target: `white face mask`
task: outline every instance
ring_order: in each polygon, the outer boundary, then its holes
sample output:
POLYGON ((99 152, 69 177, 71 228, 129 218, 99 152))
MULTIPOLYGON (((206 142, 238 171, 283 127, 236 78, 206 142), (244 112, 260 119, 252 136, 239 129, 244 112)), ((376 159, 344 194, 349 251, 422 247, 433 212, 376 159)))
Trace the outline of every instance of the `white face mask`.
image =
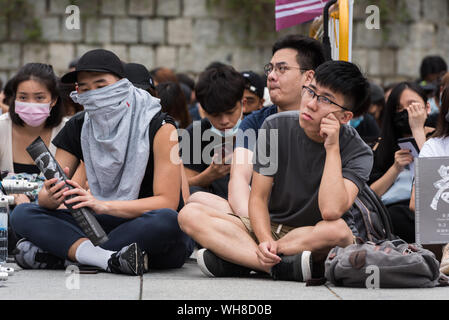
POLYGON ((212 122, 211 124, 212 126, 210 130, 214 133, 220 136, 225 138, 227 137, 231 137, 236 135, 240 125, 242 121, 243 111, 243 106, 242 108, 241 114, 239 118, 239 119, 233 128, 223 131, 219 130, 212 125, 212 122))
POLYGON ((210 130, 214 133, 224 138, 234 136, 236 135, 238 130, 241 123, 241 119, 239 119, 235 126, 233 128, 223 131, 219 130, 212 125, 211 129, 210 130))

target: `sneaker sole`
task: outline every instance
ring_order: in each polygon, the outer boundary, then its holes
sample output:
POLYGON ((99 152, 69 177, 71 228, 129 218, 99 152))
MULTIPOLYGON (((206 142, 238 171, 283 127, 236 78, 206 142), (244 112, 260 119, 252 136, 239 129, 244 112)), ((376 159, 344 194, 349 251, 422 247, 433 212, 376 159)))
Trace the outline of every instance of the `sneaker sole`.
POLYGON ((142 252, 137 245, 135 242, 132 246, 131 250, 127 250, 123 255, 123 257, 127 262, 132 261, 132 262, 128 264, 134 275, 138 276, 143 274, 145 261, 145 257, 142 252))
POLYGON ((302 251, 301 262, 301 269, 303 277, 303 281, 305 282, 311 279, 312 279, 312 263, 311 252, 309 251, 304 251, 303 253, 302 251))
MULTIPOLYGON (((29 270, 36 269, 49 270, 62 269, 64 268, 57 266, 59 267, 55 267, 55 265, 48 265, 48 262, 46 267, 40 267, 36 268, 26 263, 26 261, 22 261, 16 257, 22 255, 21 250, 18 249, 21 243, 25 242, 29 242, 31 243, 28 239, 24 238, 22 238, 18 241, 17 241, 16 245, 12 252, 12 256, 14 257, 14 261, 20 268, 29 270)), ((35 253, 38 254, 49 254, 47 255, 54 257, 50 259, 54 259, 55 256, 50 254, 39 249, 42 251, 35 253)), ((34 261, 40 264, 44 262, 42 261, 38 261, 34 261)), ((33 246, 35 246, 34 243, 33 246)))
POLYGON ((198 250, 197 255, 197 263, 203 273, 209 277, 215 277, 207 268, 205 264, 204 257, 204 252, 208 249, 203 248, 203 249, 198 250))

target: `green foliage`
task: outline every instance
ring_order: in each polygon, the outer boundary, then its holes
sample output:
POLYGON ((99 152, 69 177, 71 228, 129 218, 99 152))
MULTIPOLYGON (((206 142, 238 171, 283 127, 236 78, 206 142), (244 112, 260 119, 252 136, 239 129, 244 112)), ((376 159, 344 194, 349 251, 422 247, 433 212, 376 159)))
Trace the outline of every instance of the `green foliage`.
POLYGON ((37 18, 35 18, 30 22, 30 26, 26 28, 25 29, 25 35, 27 40, 32 41, 38 41, 42 39, 42 30, 40 22, 37 18))
POLYGON ((80 12, 82 19, 92 17, 97 15, 98 11, 97 5, 98 3, 94 1, 90 0, 71 0, 69 1, 70 5, 76 5, 80 8, 80 12))
POLYGON ((364 3, 371 4, 379 6, 381 27, 383 40, 387 41, 392 31, 391 28, 391 23, 403 23, 409 21, 411 18, 406 4, 406 0, 397 0, 393 1, 389 0, 372 0, 366 1, 364 3))
POLYGON ((3 9, 0 11, 0 15, 3 17, 10 17, 17 18, 21 16, 21 14, 26 13, 26 9, 28 4, 25 0, 0 0, 0 7, 3 9))
POLYGON ((245 15, 252 16, 255 14, 260 14, 264 12, 268 6, 274 10, 274 6, 275 0, 208 0, 208 5, 211 6, 223 5, 225 7, 233 11, 243 12, 245 15))
POLYGON ((207 5, 210 11, 211 9, 219 10, 225 10, 231 12, 234 18, 232 21, 237 25, 236 29, 244 31, 256 40, 264 39, 262 38, 275 34, 275 0, 207 0, 207 5))
POLYGON ((5 21, 10 23, 10 25, 12 21, 20 21, 21 26, 23 26, 25 37, 25 41, 37 41, 41 39, 42 32, 40 24, 37 18, 25 19, 25 17, 33 17, 34 6, 31 1, 23 0, 0 0, 0 21, 5 21))

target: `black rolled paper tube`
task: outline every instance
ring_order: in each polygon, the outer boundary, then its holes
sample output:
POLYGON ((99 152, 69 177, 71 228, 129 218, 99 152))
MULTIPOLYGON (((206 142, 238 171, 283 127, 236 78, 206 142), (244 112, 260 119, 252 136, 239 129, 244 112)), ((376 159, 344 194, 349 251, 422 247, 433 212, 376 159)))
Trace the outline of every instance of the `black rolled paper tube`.
MULTIPOLYGON (((67 180, 67 176, 66 176, 56 160, 50 152, 40 136, 33 143, 26 148, 27 151, 30 155, 47 180, 57 177, 61 182, 67 180)), ((69 204, 65 203, 65 204, 80 227, 95 247, 102 244, 108 240, 108 237, 103 229, 95 217, 93 210, 88 207, 85 207, 77 209, 73 209, 73 204, 69 204)), ((62 188, 66 187, 70 189, 74 189, 71 185, 67 184, 62 188)), ((73 195, 66 198, 70 199, 77 196, 73 195)))

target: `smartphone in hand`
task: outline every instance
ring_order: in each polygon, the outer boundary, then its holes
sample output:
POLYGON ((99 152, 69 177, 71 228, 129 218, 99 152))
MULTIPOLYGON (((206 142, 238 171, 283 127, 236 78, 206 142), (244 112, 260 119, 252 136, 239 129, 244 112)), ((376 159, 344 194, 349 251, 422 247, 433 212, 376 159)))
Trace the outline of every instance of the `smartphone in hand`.
MULTIPOLYGON (((404 150, 410 150, 411 153, 414 158, 418 158, 420 150, 414 138, 412 137, 409 137, 405 138, 400 138, 396 141, 400 149, 404 150)), ((414 162, 413 162, 409 164, 409 168, 412 172, 414 176, 415 171, 414 162)))

